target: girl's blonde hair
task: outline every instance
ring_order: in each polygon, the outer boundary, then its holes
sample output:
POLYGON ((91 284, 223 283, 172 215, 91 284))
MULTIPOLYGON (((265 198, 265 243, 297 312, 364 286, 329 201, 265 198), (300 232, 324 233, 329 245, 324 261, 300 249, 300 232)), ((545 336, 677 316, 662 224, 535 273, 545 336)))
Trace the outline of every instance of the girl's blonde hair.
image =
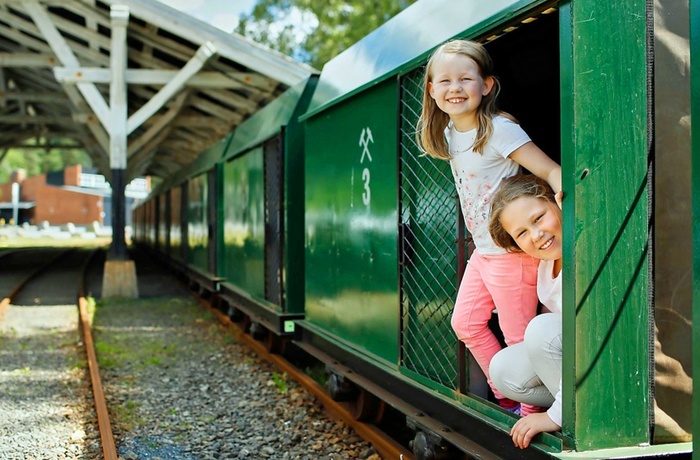
POLYGON ((488 228, 493 241, 500 247, 505 249, 509 252, 521 252, 521 250, 509 233, 505 231, 500 221, 501 215, 506 206, 515 200, 521 197, 529 197, 543 200, 552 203, 558 208, 555 198, 554 192, 546 181, 532 174, 519 174, 503 179, 491 199, 491 208, 488 228))
POLYGON ((434 63, 439 56, 446 54, 460 54, 473 60, 480 70, 480 76, 484 79, 491 77, 495 83, 488 95, 484 96, 477 110, 477 134, 472 149, 478 153, 482 153, 485 146, 492 134, 493 130, 492 117, 496 115, 502 115, 517 123, 512 116, 497 109, 496 100, 500 90, 500 84, 498 80, 493 74, 493 63, 487 51, 481 44, 466 40, 452 40, 443 44, 435 50, 429 59, 426 66, 423 84, 423 99, 422 112, 417 124, 416 134, 418 143, 425 154, 435 158, 447 160, 451 159, 449 148, 445 139, 444 131, 450 120, 448 115, 439 108, 429 93, 429 85, 432 81, 434 63))

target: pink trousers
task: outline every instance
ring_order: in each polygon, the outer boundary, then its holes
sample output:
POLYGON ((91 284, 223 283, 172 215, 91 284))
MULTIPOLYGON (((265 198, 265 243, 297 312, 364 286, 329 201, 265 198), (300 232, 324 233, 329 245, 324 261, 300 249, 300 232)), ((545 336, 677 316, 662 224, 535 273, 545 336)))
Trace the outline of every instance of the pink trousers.
POLYGON ((491 388, 497 398, 502 399, 503 395, 492 384, 489 373, 489 366, 492 358, 502 348, 497 338, 489 328, 488 323, 494 311, 497 310, 499 323, 507 345, 522 342, 525 330, 529 322, 536 314, 538 303, 536 285, 538 260, 523 253, 511 253, 496 255, 482 255, 476 249, 469 260, 460 286, 451 320, 451 325, 459 340, 463 342, 472 354, 484 373, 491 388))

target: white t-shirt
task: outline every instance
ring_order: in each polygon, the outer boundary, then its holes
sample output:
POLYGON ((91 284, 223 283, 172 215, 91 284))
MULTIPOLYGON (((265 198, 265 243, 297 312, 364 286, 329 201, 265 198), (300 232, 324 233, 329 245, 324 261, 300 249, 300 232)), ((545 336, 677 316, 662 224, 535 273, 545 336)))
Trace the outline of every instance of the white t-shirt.
MULTIPOLYGON (((562 270, 556 277, 552 277, 554 261, 541 260, 538 266, 538 272, 537 291, 539 300, 553 313, 558 313, 561 319, 562 305, 562 270)), ((561 426, 562 424, 562 402, 561 379, 559 385, 559 391, 554 395, 555 399, 552 406, 546 411, 551 420, 561 426)))
POLYGON ((552 313, 562 313, 562 270, 556 277, 552 277, 554 261, 548 260, 541 260, 538 265, 537 292, 538 298, 543 305, 552 313))
POLYGON ((515 150, 532 140, 519 125, 502 116, 497 116, 492 119, 493 123, 493 133, 481 154, 472 151, 472 147, 476 136, 476 129, 465 132, 458 132, 450 121, 447 127, 445 133, 451 157, 450 163, 467 229, 472 236, 476 247, 481 254, 502 254, 507 252, 495 244, 488 231, 491 197, 501 180, 519 173, 520 165, 507 157, 515 150))

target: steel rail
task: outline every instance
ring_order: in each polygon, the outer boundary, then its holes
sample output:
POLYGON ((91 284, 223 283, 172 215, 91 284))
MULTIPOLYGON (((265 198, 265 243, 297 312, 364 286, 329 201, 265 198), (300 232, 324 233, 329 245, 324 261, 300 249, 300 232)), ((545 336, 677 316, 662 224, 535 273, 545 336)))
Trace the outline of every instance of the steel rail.
POLYGON ((26 277, 19 281, 13 290, 5 297, 0 302, 0 322, 2 319, 7 309, 11 304, 12 302, 22 290, 27 283, 47 269, 59 259, 71 252, 75 250, 75 248, 70 248, 59 253, 31 272, 26 277))
POLYGON ((117 460, 118 458, 112 429, 101 379, 91 328, 91 324, 87 308, 88 303, 85 294, 85 277, 87 268, 98 250, 94 250, 92 254, 87 259, 82 268, 80 277, 78 302, 81 330, 87 357, 90 378, 102 447, 104 460, 117 460))
POLYGON ((291 377, 315 396, 322 404, 328 413, 352 427, 359 436, 371 444, 383 459, 409 460, 414 459, 413 453, 373 425, 359 421, 342 405, 332 399, 321 385, 280 355, 269 353, 264 345, 245 332, 225 314, 211 305, 207 300, 195 295, 199 302, 218 317, 221 323, 234 332, 236 339, 255 351, 259 356, 275 365, 278 369, 291 377))
MULTIPOLYGON (((79 282, 79 290, 77 306, 79 310, 80 326, 87 357, 90 377, 103 452, 103 460, 118 460, 115 444, 103 389, 101 382, 89 317, 87 310, 87 300, 84 294, 85 290, 85 277, 88 265, 98 250, 96 249, 86 260, 81 268, 79 282)), ((24 288, 26 284, 53 265, 56 261, 76 249, 72 248, 61 252, 30 273, 26 277, 19 281, 12 291, 0 302, 0 320, 2 320, 5 312, 12 302, 24 288)))
MULTIPOLYGON (((88 266, 98 250, 96 248, 81 267, 78 283, 78 301, 77 305, 79 310, 81 330, 87 358, 93 397, 95 401, 95 409, 102 442, 102 451, 105 460, 118 460, 115 444, 104 395, 97 358, 87 309, 87 300, 84 295, 85 289, 85 275, 88 266)), ((18 283, 12 291, 0 303, 0 322, 5 312, 12 302, 26 285, 30 281, 50 267, 59 259, 76 249, 72 248, 61 252, 33 271, 18 283)))

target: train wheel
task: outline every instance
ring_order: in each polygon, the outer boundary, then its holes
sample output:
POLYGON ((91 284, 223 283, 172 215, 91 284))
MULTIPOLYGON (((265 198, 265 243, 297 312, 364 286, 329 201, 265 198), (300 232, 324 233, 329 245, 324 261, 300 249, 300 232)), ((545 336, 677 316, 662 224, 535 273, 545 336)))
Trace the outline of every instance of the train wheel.
POLYGON ((446 442, 438 436, 424 431, 417 431, 413 441, 410 444, 416 460, 457 460, 466 459, 465 455, 446 442))
POLYGON ((216 295, 215 295, 211 297, 210 302, 211 306, 215 309, 220 311, 224 311, 224 304, 220 296, 216 295))
POLYGON ((256 321, 252 321, 250 326, 249 331, 252 337, 256 340, 260 341, 264 340, 265 336, 268 331, 263 325, 256 321))
POLYGON ((229 303, 227 313, 232 322, 241 322, 243 319, 245 315, 238 309, 234 306, 230 304, 229 303))
POLYGON ((250 317, 246 314, 242 314, 240 321, 240 326, 244 333, 248 333, 251 332, 252 321, 250 317))
POLYGON ((340 375, 335 373, 330 373, 326 382, 326 387, 332 399, 337 402, 350 402, 357 399, 359 392, 358 387, 352 382, 340 375))
POLYGON ((282 354, 284 351, 286 340, 273 332, 267 329, 264 340, 264 344, 266 349, 269 353, 278 354, 282 354))
POLYGON ((372 423, 379 423, 383 417, 386 403, 371 393, 364 389, 360 389, 357 398, 348 404, 350 412, 356 420, 372 423))

